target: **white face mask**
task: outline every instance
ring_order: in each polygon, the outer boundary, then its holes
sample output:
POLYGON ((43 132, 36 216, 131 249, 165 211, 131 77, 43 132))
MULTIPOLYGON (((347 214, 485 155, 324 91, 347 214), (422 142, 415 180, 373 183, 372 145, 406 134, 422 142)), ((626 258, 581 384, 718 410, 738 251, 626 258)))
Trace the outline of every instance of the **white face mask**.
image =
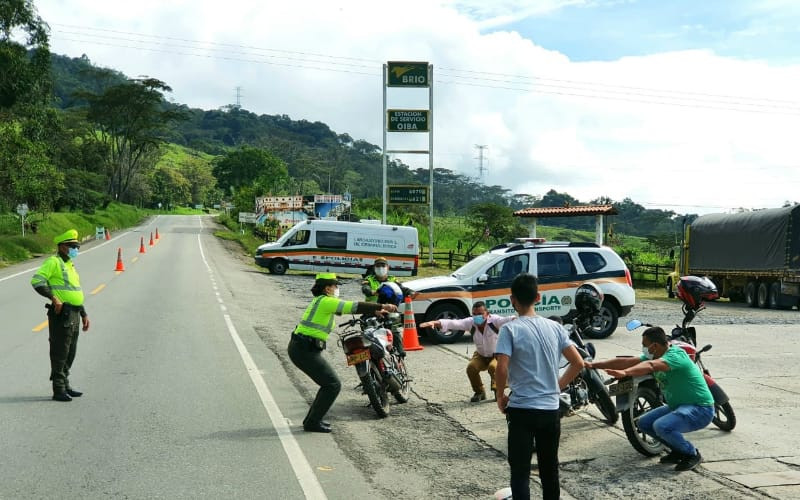
POLYGON ((338 298, 339 296, 339 288, 338 286, 334 289, 333 294, 333 296, 338 298))
POLYGON ((642 346, 642 353, 647 359, 652 360, 654 357, 655 356, 651 353, 650 352, 648 347, 644 346, 642 346))
POLYGON ((382 266, 380 267, 375 267, 375 273, 377 277, 383 278, 387 276, 388 274, 388 267, 382 266))

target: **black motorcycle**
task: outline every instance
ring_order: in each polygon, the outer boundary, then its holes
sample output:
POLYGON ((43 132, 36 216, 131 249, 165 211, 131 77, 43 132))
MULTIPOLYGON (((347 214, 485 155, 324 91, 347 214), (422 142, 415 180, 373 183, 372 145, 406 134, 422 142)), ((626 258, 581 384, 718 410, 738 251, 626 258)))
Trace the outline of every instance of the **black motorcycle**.
POLYGON ((398 403, 405 403, 409 398, 411 378, 407 371, 404 357, 399 356, 392 342, 392 327, 401 320, 399 313, 390 313, 382 317, 356 317, 339 325, 344 330, 339 333, 340 341, 348 366, 355 366, 363 391, 367 396, 373 409, 379 417, 383 418, 388 415, 390 408, 389 394, 392 394, 398 403))
MULTIPOLYGON (((577 410, 592 404, 596 405, 604 417, 607 424, 614 425, 619 417, 616 407, 608 392, 607 388, 602 377, 597 369, 584 368, 562 392, 560 396, 560 417, 572 414, 577 410)), ((594 345, 590 342, 584 343, 582 333, 591 327, 592 318, 579 314, 573 321, 573 323, 564 325, 569 333, 569 338, 573 342, 582 358, 586 361, 591 362, 595 356, 596 352, 594 345)), ((565 371, 569 363, 562 356, 561 372, 565 371)))

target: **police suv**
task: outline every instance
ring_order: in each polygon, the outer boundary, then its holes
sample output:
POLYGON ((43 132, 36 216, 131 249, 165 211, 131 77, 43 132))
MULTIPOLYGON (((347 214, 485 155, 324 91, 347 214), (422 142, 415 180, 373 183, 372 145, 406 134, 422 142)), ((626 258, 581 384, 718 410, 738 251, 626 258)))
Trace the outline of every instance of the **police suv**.
MULTIPOLYGON (((538 276, 540 300, 535 307, 536 313, 546 317, 555 315, 570 319, 576 288, 588 281, 595 283, 605 295, 600 312, 587 336, 594 338, 605 338, 612 334, 618 325, 618 318, 629 314, 635 303, 635 294, 630 273, 622 259, 611 248, 593 243, 561 242, 548 242, 539 238, 520 238, 513 242, 499 245, 472 260, 449 275, 408 281, 402 284, 417 292, 412 305, 417 322, 445 319, 464 318, 470 314, 474 302, 483 301, 490 312, 502 315, 516 314, 510 302, 510 288, 513 278, 524 271, 538 276)), ((431 329, 425 332, 444 344, 454 342, 463 335, 464 331, 442 331, 431 329)))

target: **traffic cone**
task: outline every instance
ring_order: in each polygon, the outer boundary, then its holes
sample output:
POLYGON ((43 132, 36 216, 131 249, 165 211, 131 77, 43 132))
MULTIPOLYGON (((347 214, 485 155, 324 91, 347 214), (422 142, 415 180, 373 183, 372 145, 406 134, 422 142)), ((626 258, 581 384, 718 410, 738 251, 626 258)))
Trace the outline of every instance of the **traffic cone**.
POLYGON ((109 230, 106 227, 105 230, 105 240, 107 240, 107 241, 111 239, 109 230))
POLYGON ((149 246, 153 246, 154 245, 153 234, 151 231, 150 237, 149 246))
POLYGON ((139 253, 146 253, 145 247, 144 244, 143 236, 141 237, 139 253))
POLYGON ((415 323, 411 302, 412 302, 410 297, 406 297, 404 301, 405 302, 403 336, 403 346, 404 350, 409 351, 423 350, 424 348, 419 344, 418 335, 415 323))
POLYGON ((120 272, 125 270, 124 267, 122 260, 122 253, 121 248, 118 248, 118 254, 115 271, 120 272))
POLYGON ((160 239, 159 232, 158 233, 158 229, 156 226, 155 234, 155 238, 156 240, 160 239))

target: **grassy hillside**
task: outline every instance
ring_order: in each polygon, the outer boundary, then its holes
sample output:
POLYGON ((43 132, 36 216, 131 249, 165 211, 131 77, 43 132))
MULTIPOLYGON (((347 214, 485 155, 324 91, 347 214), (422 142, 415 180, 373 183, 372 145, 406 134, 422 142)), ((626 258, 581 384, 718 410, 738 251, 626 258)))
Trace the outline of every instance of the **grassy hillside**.
POLYGON ((81 239, 90 240, 94 237, 96 227, 101 226, 109 229, 112 233, 120 229, 137 225, 148 216, 158 213, 183 214, 198 214, 203 212, 198 210, 184 209, 169 212, 141 209, 132 206, 112 202, 106 209, 97 209, 92 215, 81 212, 60 212, 44 214, 29 214, 27 219, 28 223, 35 223, 36 229, 35 234, 30 227, 26 229, 25 237, 22 236, 19 217, 3 216, 0 225, 0 268, 38 256, 55 252, 53 238, 68 229, 77 229, 81 239))

